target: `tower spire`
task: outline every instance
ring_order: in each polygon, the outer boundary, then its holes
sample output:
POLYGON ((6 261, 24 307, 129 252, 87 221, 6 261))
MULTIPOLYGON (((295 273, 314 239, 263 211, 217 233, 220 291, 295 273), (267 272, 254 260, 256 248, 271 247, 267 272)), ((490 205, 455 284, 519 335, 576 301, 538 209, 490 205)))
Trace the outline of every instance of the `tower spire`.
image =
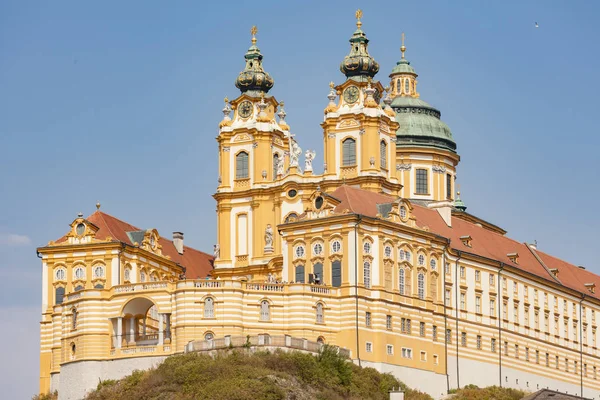
POLYGON ((404 59, 405 59, 405 54, 406 48, 404 43, 405 39, 405 33, 403 32, 401 36, 401 40, 402 44, 400 49, 401 51, 401 58, 404 59))
POLYGON ((340 66, 340 70, 346 77, 361 81, 365 81, 369 77, 373 78, 379 70, 379 64, 368 54, 368 43, 369 41, 362 29, 362 23, 361 19, 363 15, 362 10, 358 9, 355 13, 357 29, 349 40, 351 45, 350 53, 345 57, 340 66))
POLYGON ((356 13, 355 11, 355 16, 357 20, 357 22, 356 24, 358 29, 361 29, 362 24, 361 20, 363 13, 361 9, 357 9, 356 13))
POLYGON ((274 86, 274 79, 263 69, 262 62, 263 56, 256 44, 257 40, 256 35, 258 32, 257 26, 252 26, 250 32, 252 36, 251 41, 251 45, 244 57, 246 61, 245 68, 238 76, 234 85, 243 93, 249 92, 250 95, 258 96, 262 93, 266 93, 274 86))

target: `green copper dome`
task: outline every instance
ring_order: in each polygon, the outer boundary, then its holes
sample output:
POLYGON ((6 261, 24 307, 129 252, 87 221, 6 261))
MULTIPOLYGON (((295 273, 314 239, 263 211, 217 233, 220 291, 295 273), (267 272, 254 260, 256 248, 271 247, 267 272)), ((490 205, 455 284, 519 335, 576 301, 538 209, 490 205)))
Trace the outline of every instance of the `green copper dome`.
POLYGON ((398 74, 407 73, 416 75, 414 68, 410 66, 410 62, 405 59, 401 59, 392 70, 392 74, 398 74))
POLYGON ((345 57, 340 66, 340 71, 348 78, 373 78, 379 70, 379 65, 368 53, 368 40, 365 33, 361 29, 362 23, 360 19, 362 16, 362 12, 358 9, 356 16, 358 20, 357 23, 357 29, 349 40, 351 45, 350 53, 345 57))
POLYGON ((456 146, 449 127, 444 122, 440 120, 440 112, 436 109, 424 101, 420 99, 408 96, 401 96, 394 98, 391 104, 392 109, 396 112, 396 121, 400 124, 396 134, 397 140, 395 145, 400 146, 406 145, 409 146, 431 146, 449 150, 455 152, 456 146))
POLYGON ((253 27, 251 31, 252 35, 252 44, 246 53, 244 57, 246 61, 245 69, 240 73, 235 82, 235 86, 243 93, 250 91, 254 91, 266 93, 274 86, 274 80, 268 73, 264 71, 262 64, 263 55, 261 54, 259 49, 256 45, 256 40, 255 36, 257 32, 256 27, 253 27))

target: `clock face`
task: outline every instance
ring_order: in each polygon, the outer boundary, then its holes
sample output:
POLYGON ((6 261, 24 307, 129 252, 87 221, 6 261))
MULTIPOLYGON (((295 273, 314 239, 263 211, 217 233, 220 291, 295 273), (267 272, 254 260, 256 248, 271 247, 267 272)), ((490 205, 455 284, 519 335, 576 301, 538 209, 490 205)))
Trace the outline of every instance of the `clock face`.
POLYGON ((239 104, 239 113, 240 117, 245 118, 247 118, 251 116, 253 111, 253 106, 251 102, 246 100, 239 104))
POLYGON ((351 104, 356 102, 358 100, 359 96, 359 89, 355 86, 349 86, 344 92, 344 99, 346 102, 351 104))

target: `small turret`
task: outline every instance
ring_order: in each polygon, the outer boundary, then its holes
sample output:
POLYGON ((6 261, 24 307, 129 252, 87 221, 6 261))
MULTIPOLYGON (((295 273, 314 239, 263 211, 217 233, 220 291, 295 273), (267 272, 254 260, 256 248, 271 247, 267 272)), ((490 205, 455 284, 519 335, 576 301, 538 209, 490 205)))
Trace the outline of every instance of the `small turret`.
POLYGON ((274 80, 268 73, 264 71, 262 64, 263 55, 261 54, 259 49, 256 45, 257 40, 256 35, 258 31, 255 25, 251 28, 252 40, 252 44, 246 53, 244 57, 246 61, 245 69, 240 73, 236 80, 235 85, 242 93, 246 93, 260 95, 260 93, 266 93, 274 86, 274 80))
POLYGON ((355 15, 357 19, 357 29, 349 40, 351 45, 350 53, 344 59, 340 66, 340 70, 347 78, 351 78, 360 81, 365 80, 368 78, 373 78, 379 70, 379 65, 368 53, 368 40, 365 33, 361 29, 362 23, 360 19, 362 18, 362 10, 357 10, 355 15))

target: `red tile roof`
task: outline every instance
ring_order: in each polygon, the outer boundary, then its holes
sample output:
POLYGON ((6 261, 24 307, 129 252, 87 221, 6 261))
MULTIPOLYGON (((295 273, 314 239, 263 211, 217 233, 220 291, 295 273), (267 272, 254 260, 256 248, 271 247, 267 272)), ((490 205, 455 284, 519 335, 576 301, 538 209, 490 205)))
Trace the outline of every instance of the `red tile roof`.
MULTIPOLYGON (((186 267, 186 277, 192 279, 206 277, 212 269, 213 256, 185 245, 183 254, 179 254, 172 241, 161 237, 158 242, 162 247, 162 251, 163 255, 168 255, 172 261, 186 267)), ((98 227, 98 230, 94 236, 98 239, 104 239, 109 236, 114 239, 129 245, 134 245, 126 232, 141 231, 143 230, 124 221, 98 210, 85 219, 98 227)), ((64 236, 55 242, 63 242, 67 239, 64 236)))
MULTIPOLYGON (((529 247, 527 244, 518 242, 506 236, 452 215, 451 227, 447 225, 439 213, 434 209, 412 203, 417 226, 423 228, 427 227, 430 232, 446 238, 450 240, 450 245, 453 249, 498 261, 550 281, 557 282, 569 288, 600 299, 600 277, 588 271, 529 247), (594 283, 598 288, 597 294, 592 294, 584 284, 594 283), (466 246, 461 240, 461 236, 472 236, 471 247, 466 246), (514 262, 506 255, 510 253, 518 253, 518 263, 514 262), (559 273, 557 278, 548 269, 558 268, 559 273)), ((341 204, 336 207, 335 211, 340 212, 347 209, 355 213, 375 218, 378 212, 377 205, 396 201, 394 197, 344 185, 334 191, 331 195, 340 200, 341 204)))

